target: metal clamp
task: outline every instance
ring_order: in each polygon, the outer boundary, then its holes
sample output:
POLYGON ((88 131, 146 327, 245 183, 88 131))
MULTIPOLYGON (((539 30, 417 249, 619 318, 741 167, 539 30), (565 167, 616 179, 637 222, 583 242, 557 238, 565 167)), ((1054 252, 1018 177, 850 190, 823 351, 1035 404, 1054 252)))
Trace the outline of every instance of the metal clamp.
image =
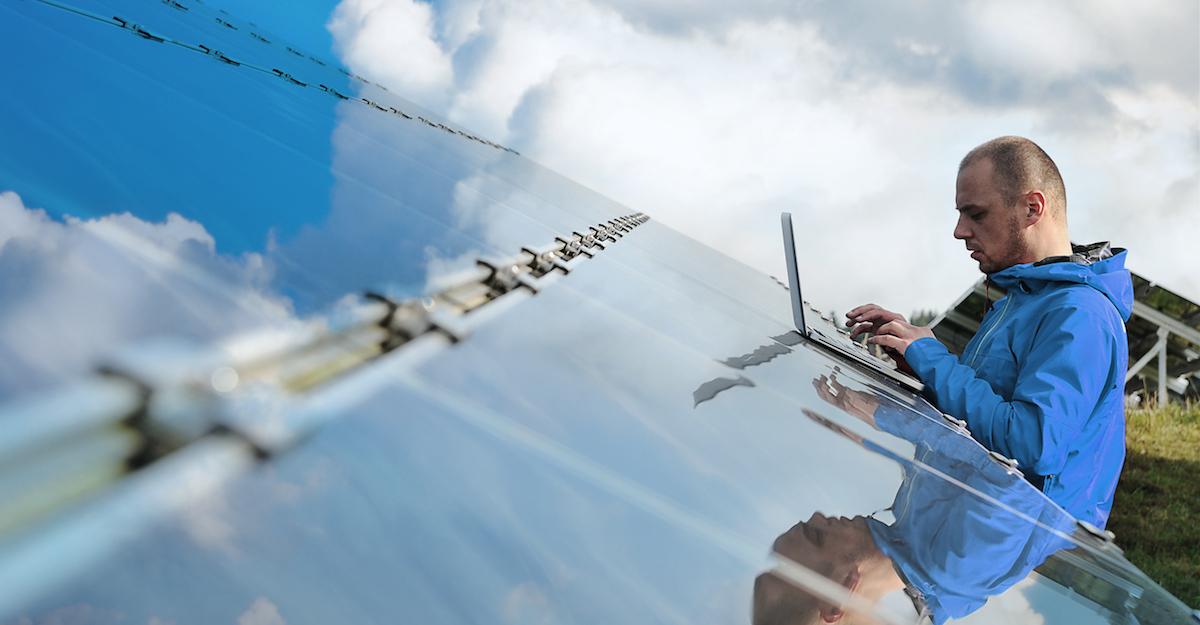
POLYGON ((118 16, 112 16, 113 22, 123 29, 127 30, 138 36, 151 41, 162 43, 166 41, 165 38, 155 35, 145 29, 139 25, 128 21, 118 16))
POLYGON ((362 102, 376 109, 384 112, 388 112, 388 109, 369 99, 365 98, 359 98, 362 102))
POLYGON ((952 425, 956 429, 960 430, 964 433, 969 435, 969 429, 966 421, 954 417, 946 413, 942 413, 943 419, 952 425))
POLYGON ((589 229, 597 240, 608 241, 614 243, 616 242, 616 238, 606 225, 602 225, 600 226, 591 226, 589 229))
POLYGON ((989 454, 994 460, 1010 469, 1010 470, 1015 471, 1019 470, 1019 464, 1017 460, 1005 456, 993 450, 989 450, 989 454))
POLYGON ((272 68, 272 73, 273 73, 282 79, 297 86, 306 87, 308 84, 298 80, 291 75, 276 68, 272 68))
POLYGON ((578 238, 582 247, 587 248, 591 248, 595 247, 601 250, 605 249, 605 245, 596 240, 595 232, 581 233, 577 231, 571 233, 578 238))
POLYGON ((411 301, 397 302, 377 292, 368 292, 364 294, 364 299, 381 302, 388 308, 386 314, 379 320, 378 325, 385 330, 385 337, 380 346, 383 352, 390 351, 432 329, 434 325, 428 314, 435 305, 433 298, 411 301))
POLYGON ((1088 522, 1081 520, 1077 520, 1077 525, 1088 534, 1100 540, 1105 543, 1111 543, 1115 542, 1115 534, 1109 530, 1103 530, 1088 522))
POLYGON ((198 47, 207 55, 213 57, 222 62, 234 66, 240 66, 241 63, 229 57, 220 51, 209 47, 203 44, 198 44, 198 47))
POLYGON ((528 267, 509 261, 499 261, 484 259, 478 259, 477 264, 490 270, 490 275, 482 282, 491 289, 491 297, 497 297, 520 287, 525 286, 536 293, 538 288, 523 277, 528 273, 528 267))
POLYGON ((589 258, 593 257, 593 253, 584 248, 582 236, 577 235, 571 238, 556 237, 556 241, 561 242, 563 246, 559 253, 562 260, 569 261, 581 255, 585 256, 589 258))
POLYGON ((558 268, 556 252, 557 252, 557 246, 553 246, 550 250, 539 251, 526 247, 521 248, 523 253, 528 254, 532 257, 528 264, 531 274, 536 278, 540 278, 553 271, 558 268))
POLYGON ((342 100, 349 100, 349 97, 341 93, 335 89, 328 86, 324 84, 319 84, 318 87, 319 89, 336 97, 342 100))

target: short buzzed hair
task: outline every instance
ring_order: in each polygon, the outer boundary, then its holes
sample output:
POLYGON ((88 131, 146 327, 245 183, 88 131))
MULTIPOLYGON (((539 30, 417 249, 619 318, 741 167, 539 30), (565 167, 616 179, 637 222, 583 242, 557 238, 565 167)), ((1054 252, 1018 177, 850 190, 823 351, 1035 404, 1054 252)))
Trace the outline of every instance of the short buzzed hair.
POLYGON ((1058 167, 1045 151, 1029 139, 1017 136, 1003 136, 988 141, 974 148, 963 158, 959 166, 959 174, 971 164, 986 158, 992 162, 995 181, 1007 206, 1015 205, 1024 193, 1036 189, 1042 191, 1047 197, 1049 207, 1060 217, 1065 219, 1067 203, 1065 186, 1058 167))

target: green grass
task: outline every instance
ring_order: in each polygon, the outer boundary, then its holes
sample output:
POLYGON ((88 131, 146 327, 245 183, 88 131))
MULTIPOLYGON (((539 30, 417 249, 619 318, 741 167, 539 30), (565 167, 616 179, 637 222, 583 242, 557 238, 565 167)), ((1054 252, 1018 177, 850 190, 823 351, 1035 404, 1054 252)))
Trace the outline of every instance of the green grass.
POLYGON ((1169 591, 1192 607, 1200 607, 1200 404, 1132 410, 1127 412, 1127 456, 1108 527, 1117 535, 1117 542, 1125 551, 1126 557, 1169 591))

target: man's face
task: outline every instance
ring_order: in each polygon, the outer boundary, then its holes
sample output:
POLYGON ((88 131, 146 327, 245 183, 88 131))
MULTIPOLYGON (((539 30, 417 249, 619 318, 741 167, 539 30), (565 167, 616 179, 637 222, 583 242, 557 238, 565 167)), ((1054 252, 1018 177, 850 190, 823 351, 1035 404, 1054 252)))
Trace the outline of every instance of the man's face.
MULTIPOLYGON (((835 582, 845 584, 847 571, 853 569, 873 542, 863 517, 847 518, 843 517, 831 518, 817 512, 807 521, 800 522, 778 537, 771 548, 774 552, 835 582)), ((840 607, 829 604, 770 572, 759 575, 755 582, 753 610, 754 622, 777 622, 804 623, 821 622, 826 614, 841 613, 840 607)))
POLYGON ((871 540, 861 517, 829 517, 815 511, 808 521, 801 521, 777 538, 772 547, 774 552, 811 569, 827 574, 838 564, 851 562, 863 549, 863 540, 871 540))
POLYGON ((1019 207, 1006 205, 1002 194, 995 181, 993 165, 990 159, 982 158, 964 168, 957 178, 956 193, 956 209, 960 212, 953 236, 964 241, 972 259, 977 261, 981 272, 990 274, 1025 261, 1026 249, 1019 207))

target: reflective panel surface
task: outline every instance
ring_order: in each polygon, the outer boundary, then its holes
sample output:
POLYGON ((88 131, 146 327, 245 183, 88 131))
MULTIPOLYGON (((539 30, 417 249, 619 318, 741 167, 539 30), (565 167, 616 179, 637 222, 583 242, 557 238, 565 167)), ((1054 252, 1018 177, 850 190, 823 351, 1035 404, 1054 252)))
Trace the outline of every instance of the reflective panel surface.
POLYGON ((0 256, 3 290, 0 398, 20 388, 45 387, 82 372, 125 343, 164 336, 202 341, 266 325, 281 325, 329 308, 346 295, 372 289, 401 298, 424 294, 443 277, 474 267, 476 258, 511 254, 616 216, 581 204, 552 209, 517 185, 543 174, 539 167, 504 150, 436 125, 431 116, 382 91, 373 102, 392 101, 403 115, 320 89, 322 84, 342 95, 373 87, 254 37, 254 30, 196 4, 183 11, 168 3, 77 3, 91 18, 35 1, 0 6, 0 51, 39 62, 14 65, 8 79, 22 88, 0 97, 0 134, 6 138, 0 163, 0 206, 6 225, 0 256), (172 41, 159 42, 118 27, 114 18, 132 25, 172 41), (200 46, 220 52, 237 65, 205 53, 200 46))
POLYGON ((0 493, 15 493, 28 515, 0 528, 0 623, 786 622, 1166 623, 1189 618, 1186 608, 1125 561, 1114 544, 1091 534, 922 398, 795 333, 787 293, 776 281, 650 220, 611 234, 588 229, 633 212, 292 45, 282 37, 192 0, 36 2, 0 4, 0 52, 38 61, 10 66, 11 90, 0 95, 0 402, 37 395, 110 362, 124 363, 54 403, 4 404, 0 424, 55 453, 28 455, 17 443, 0 449, 0 493), (197 352, 160 345, 208 346, 240 332, 262 344, 277 331, 303 329, 341 310, 351 321, 325 323, 283 362, 200 363, 201 383, 154 386, 191 366, 197 352), (475 275, 469 305, 448 316, 442 289, 475 275), (543 247, 569 248, 572 235, 597 241, 566 256, 544 256, 543 247), (30 491, 44 482, 69 503, 55 509, 30 491), (536 271, 505 273, 517 253, 536 271), (101 404, 121 419, 94 417, 101 404))

